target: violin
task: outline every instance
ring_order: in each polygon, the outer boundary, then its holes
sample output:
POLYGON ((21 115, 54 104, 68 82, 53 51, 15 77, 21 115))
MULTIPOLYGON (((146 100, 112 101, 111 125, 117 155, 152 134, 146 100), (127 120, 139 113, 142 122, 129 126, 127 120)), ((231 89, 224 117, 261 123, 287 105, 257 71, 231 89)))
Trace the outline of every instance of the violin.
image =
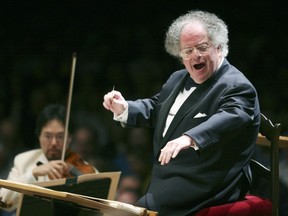
POLYGON ((69 168, 69 173, 64 177, 73 177, 85 174, 96 173, 96 169, 91 165, 82 159, 80 155, 75 152, 74 152, 69 148, 68 148, 65 154, 65 158, 64 161, 68 164, 69 168))

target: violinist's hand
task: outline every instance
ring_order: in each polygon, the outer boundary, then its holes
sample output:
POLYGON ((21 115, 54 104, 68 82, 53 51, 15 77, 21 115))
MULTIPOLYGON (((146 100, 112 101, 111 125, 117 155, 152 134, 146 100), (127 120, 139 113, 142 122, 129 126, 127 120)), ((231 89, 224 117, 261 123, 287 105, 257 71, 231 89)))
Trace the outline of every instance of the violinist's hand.
POLYGON ((127 108, 128 104, 120 92, 118 91, 113 90, 105 95, 104 96, 103 106, 108 110, 109 110, 117 115, 119 115, 123 113, 126 108, 127 108))
POLYGON ((59 179, 64 177, 68 172, 69 168, 67 164, 64 161, 60 160, 52 160, 54 161, 49 161, 48 163, 38 166, 35 168, 34 168, 32 172, 34 177, 37 179, 39 176, 43 176, 48 175, 49 179, 53 180, 54 179, 59 179))
POLYGON ((163 165, 168 164, 171 159, 171 158, 175 158, 181 150, 189 148, 193 142, 193 141, 189 136, 185 135, 182 136, 176 139, 170 141, 166 144, 164 148, 161 149, 161 152, 158 161, 162 163, 160 164, 163 165))

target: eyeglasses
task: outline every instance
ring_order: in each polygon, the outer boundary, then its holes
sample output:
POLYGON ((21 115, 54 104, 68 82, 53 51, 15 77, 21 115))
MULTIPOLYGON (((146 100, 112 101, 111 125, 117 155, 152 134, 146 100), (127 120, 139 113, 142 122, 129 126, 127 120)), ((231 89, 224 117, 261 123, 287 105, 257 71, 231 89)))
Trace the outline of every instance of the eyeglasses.
POLYGON ((200 45, 199 45, 193 48, 192 47, 186 48, 180 51, 180 55, 183 59, 188 60, 192 57, 193 52, 195 49, 198 53, 199 54, 205 54, 209 48, 210 48, 212 44, 205 43, 200 45))
POLYGON ((64 134, 60 133, 61 134, 54 134, 46 133, 42 135, 42 138, 47 142, 52 142, 53 138, 55 138, 57 143, 60 143, 64 141, 64 134))

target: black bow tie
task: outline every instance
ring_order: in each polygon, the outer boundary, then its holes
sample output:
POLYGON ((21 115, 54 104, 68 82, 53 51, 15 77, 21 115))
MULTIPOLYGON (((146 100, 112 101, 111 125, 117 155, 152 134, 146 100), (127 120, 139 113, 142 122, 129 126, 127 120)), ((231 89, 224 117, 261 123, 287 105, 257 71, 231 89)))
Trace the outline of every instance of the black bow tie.
POLYGON ((197 87, 198 84, 194 82, 194 80, 192 78, 188 77, 186 81, 185 88, 187 90, 189 90, 193 87, 197 87))
POLYGON ((38 166, 42 165, 44 164, 40 161, 39 161, 35 164, 38 166))

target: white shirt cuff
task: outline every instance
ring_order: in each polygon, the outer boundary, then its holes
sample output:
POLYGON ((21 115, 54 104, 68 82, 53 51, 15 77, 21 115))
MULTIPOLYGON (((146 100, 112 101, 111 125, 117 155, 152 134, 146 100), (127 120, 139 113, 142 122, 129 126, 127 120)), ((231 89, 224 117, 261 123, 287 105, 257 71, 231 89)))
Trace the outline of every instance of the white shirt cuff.
POLYGON ((28 183, 32 183, 37 182, 37 178, 36 180, 32 173, 32 171, 30 172, 25 173, 26 182, 28 183))
POLYGON ((127 107, 122 114, 118 115, 114 113, 113 120, 118 121, 124 124, 124 126, 127 122, 128 118, 128 105, 127 107))
POLYGON ((199 148, 195 141, 193 141, 193 145, 190 146, 196 151, 200 149, 199 148))

